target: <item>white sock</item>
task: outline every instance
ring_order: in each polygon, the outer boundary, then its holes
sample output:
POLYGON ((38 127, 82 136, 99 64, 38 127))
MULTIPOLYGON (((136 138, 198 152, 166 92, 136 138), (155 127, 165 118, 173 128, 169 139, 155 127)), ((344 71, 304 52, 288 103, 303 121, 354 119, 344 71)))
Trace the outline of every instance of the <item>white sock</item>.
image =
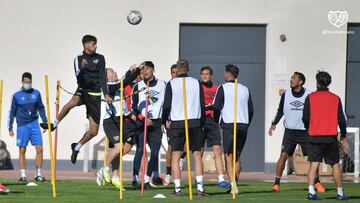
POLYGON ((137 181, 136 182, 138 181, 138 176, 137 175, 133 175, 133 181, 137 181))
POLYGON ((58 127, 57 126, 59 122, 57 119, 53 122, 54 127, 58 127))
POLYGON ((203 192, 204 188, 203 190, 203 176, 202 175, 200 176, 196 176, 197 188, 197 190, 203 192))
POLYGON ((149 182, 151 177, 150 177, 146 175, 144 177, 144 183, 148 183, 149 182))
POLYGON ((224 176, 223 174, 222 174, 218 176, 218 183, 225 181, 224 176))
POLYGON ((26 177, 25 169, 20 169, 21 175, 21 177, 26 177))
POLYGON ((175 192, 179 192, 181 190, 180 179, 176 179, 174 180, 173 180, 175 187, 175 192))
POLYGON ((81 143, 77 143, 75 147, 75 150, 78 151, 79 151, 82 146, 82 144, 81 143))
POLYGON ((36 176, 42 176, 41 173, 41 168, 37 168, 36 172, 36 176))
POLYGON ((106 172, 110 171, 110 167, 106 166, 103 167, 103 168, 105 172, 106 172))
POLYGON ((309 193, 313 195, 315 194, 314 186, 308 186, 309 193))
POLYGON ((232 190, 233 190, 235 186, 235 190, 237 194, 238 192, 238 190, 237 183, 234 187, 234 182, 231 182, 231 186, 232 190))
POLYGON ((343 196, 344 195, 343 190, 343 188, 341 187, 339 188, 337 188, 337 193, 338 195, 343 196))

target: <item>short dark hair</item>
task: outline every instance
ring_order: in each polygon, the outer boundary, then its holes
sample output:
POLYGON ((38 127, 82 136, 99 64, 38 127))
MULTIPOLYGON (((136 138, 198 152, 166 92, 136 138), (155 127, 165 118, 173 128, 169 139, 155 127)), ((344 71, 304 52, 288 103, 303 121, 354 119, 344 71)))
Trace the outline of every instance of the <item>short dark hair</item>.
POLYGON ((172 70, 178 67, 177 66, 176 64, 175 64, 173 64, 170 69, 172 70))
POLYGON ((152 61, 144 61, 144 65, 150 67, 154 69, 155 66, 154 65, 152 61))
POLYGON ((225 71, 231 73, 236 79, 239 73, 239 68, 236 66, 232 64, 227 64, 225 67, 225 71))
POLYGON ((209 70, 211 77, 213 75, 213 71, 211 67, 209 66, 203 66, 200 71, 200 75, 204 70, 209 70))
POLYGON ((23 82, 24 78, 28 78, 28 79, 32 80, 32 74, 28 72, 24 72, 22 75, 22 80, 23 82))
POLYGON ((177 68, 184 68, 189 69, 189 62, 187 60, 181 59, 182 60, 178 60, 176 66, 177 64, 177 68))
POLYGON ((303 80, 302 87, 305 83, 306 79, 304 74, 300 72, 296 72, 298 71, 294 72, 294 75, 297 75, 302 82, 303 80))
POLYGON ((83 46, 84 44, 90 42, 94 42, 96 45, 97 41, 97 38, 95 36, 89 35, 85 35, 84 37, 83 35, 82 42, 83 46))
POLYGON ((316 73, 316 78, 317 82, 319 85, 319 86, 323 87, 327 87, 331 84, 332 80, 331 75, 328 73, 324 71, 318 71, 317 75, 316 73))

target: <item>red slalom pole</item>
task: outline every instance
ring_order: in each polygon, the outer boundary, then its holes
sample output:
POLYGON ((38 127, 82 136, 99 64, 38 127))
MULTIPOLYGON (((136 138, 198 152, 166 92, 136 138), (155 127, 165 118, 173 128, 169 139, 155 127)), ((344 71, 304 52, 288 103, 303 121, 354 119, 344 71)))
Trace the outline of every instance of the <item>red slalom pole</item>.
MULTIPOLYGON (((59 81, 57 81, 56 92, 57 90, 56 97, 55 108, 56 110, 55 114, 55 118, 57 118, 58 117, 60 101, 60 90, 61 82, 59 81)), ((57 155, 57 143, 58 133, 58 129, 57 127, 55 131, 54 148, 54 175, 56 179, 56 177, 57 155)))
POLYGON ((146 149, 147 131, 147 119, 148 105, 149 97, 148 99, 149 87, 149 81, 147 81, 146 94, 145 92, 146 96, 145 111, 144 132, 144 138, 143 147, 142 170, 142 179, 141 192, 141 196, 144 196, 144 184, 145 170, 146 166, 145 165, 146 161, 145 161, 147 158, 146 149))

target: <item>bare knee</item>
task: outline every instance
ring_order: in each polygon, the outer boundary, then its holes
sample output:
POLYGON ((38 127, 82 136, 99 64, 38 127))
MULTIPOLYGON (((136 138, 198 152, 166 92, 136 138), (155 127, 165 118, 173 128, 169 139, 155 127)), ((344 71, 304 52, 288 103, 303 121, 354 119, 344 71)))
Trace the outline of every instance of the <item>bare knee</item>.
POLYGON ((36 153, 41 154, 39 153, 43 153, 43 147, 41 146, 37 146, 36 149, 36 153))
POLYGON ((215 146, 217 147, 213 147, 213 152, 215 157, 218 157, 222 155, 221 153, 221 149, 220 146, 215 146))
POLYGON ((21 154, 25 154, 26 152, 26 148, 24 147, 20 147, 19 150, 20 155, 21 154))
POLYGON ((287 158, 288 160, 289 155, 286 153, 282 152, 280 156, 280 157, 279 161, 284 162, 286 162, 287 158))
POLYGON ((196 159, 201 159, 201 151, 195 151, 191 154, 193 154, 193 158, 196 159))
POLYGON ((65 106, 65 108, 69 109, 69 110, 77 106, 78 102, 76 98, 75 100, 74 98, 70 100, 65 106))

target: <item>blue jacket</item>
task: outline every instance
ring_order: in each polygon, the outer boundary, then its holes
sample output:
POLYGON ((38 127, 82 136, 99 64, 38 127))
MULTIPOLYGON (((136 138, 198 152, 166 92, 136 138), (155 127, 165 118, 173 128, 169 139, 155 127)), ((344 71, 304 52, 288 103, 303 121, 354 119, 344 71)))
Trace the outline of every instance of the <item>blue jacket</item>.
POLYGON ((12 98, 11 107, 9 114, 8 127, 9 131, 13 130, 13 126, 14 118, 16 118, 17 125, 20 126, 24 125, 38 119, 40 113, 42 120, 42 121, 46 123, 47 119, 44 106, 42 102, 41 96, 39 91, 35 89, 33 89, 26 91, 22 89, 21 89, 14 94, 12 98))

